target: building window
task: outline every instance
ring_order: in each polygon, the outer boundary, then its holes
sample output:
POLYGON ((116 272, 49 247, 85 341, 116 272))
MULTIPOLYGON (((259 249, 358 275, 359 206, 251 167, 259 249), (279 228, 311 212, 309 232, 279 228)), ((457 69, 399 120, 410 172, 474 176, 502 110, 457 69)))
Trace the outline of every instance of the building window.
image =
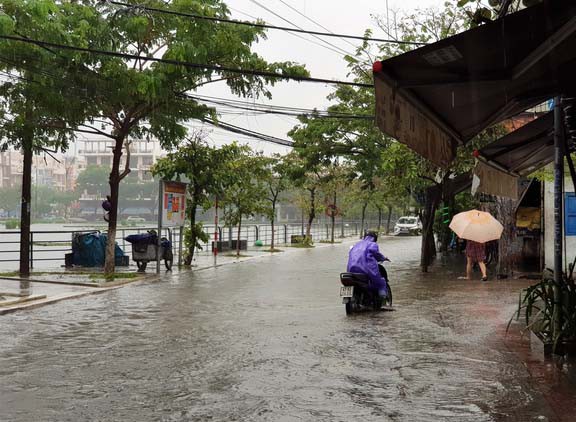
POLYGON ((576 236, 576 193, 566 193, 565 198, 565 236, 576 236))

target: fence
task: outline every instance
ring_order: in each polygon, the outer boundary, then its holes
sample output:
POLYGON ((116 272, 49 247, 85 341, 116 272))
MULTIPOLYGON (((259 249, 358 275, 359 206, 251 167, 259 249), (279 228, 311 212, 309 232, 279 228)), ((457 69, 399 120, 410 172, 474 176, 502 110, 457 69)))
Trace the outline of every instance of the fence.
MULTIPOLYGON (((86 233, 98 231, 88 229, 84 230, 35 230, 30 232, 30 262, 31 268, 44 268, 59 263, 64 264, 65 254, 72 252, 72 236, 76 233, 86 233)), ((20 231, 6 230, 0 232, 0 268, 8 269, 14 269, 14 265, 9 264, 19 262, 20 231)), ((249 249, 254 249, 256 241, 260 240, 264 245, 271 245, 272 229, 270 225, 260 224, 249 224, 241 227, 240 234, 240 239, 246 242, 249 249)), ((293 236, 302 235, 304 227, 300 224, 280 224, 275 226, 275 241, 277 245, 290 244, 293 236)), ((117 229, 116 240, 127 255, 131 256, 132 250, 132 245, 124 240, 126 236, 157 229, 153 227, 127 228, 122 227, 117 229)), ((180 263, 183 255, 182 232, 178 229, 173 230, 165 229, 162 235, 172 239, 175 263, 180 263)), ((335 225, 335 238, 340 238, 359 235, 361 225, 357 222, 342 222, 335 225)), ((318 223, 311 227, 312 239, 316 242, 329 240, 331 236, 331 225, 318 223)), ((224 227, 218 226, 218 239, 225 243, 235 241, 239 235, 237 227, 224 227)), ((214 241, 215 225, 207 225, 203 227, 209 235, 209 241, 202 245, 202 249, 197 251, 197 255, 208 255, 212 253, 212 242, 214 241)))

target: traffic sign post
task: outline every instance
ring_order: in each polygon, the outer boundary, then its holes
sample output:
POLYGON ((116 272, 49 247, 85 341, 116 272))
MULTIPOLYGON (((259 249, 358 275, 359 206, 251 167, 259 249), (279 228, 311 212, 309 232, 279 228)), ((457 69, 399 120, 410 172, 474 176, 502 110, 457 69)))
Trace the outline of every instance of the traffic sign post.
POLYGON ((156 257, 157 261, 157 275, 160 271, 160 265, 161 237, 163 227, 183 227, 186 219, 186 203, 187 185, 186 183, 166 181, 160 180, 159 184, 158 211, 158 222, 157 245, 156 257))

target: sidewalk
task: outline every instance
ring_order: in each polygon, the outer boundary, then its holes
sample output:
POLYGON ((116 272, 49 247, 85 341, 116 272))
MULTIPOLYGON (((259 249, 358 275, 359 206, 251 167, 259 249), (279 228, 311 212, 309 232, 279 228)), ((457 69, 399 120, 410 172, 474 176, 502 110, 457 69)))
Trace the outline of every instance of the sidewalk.
MULTIPOLYGON (((112 282, 105 283, 90 279, 85 272, 80 273, 76 270, 63 271, 63 268, 46 269, 36 273, 32 273, 29 280, 29 296, 22 296, 21 282, 25 281, 15 276, 0 276, 0 315, 14 312, 20 310, 31 309, 65 300, 103 293, 130 285, 160 281, 172 275, 178 275, 184 272, 202 271, 227 265, 236 264, 260 258, 291 253, 303 249, 286 245, 280 245, 282 252, 271 253, 265 251, 265 247, 243 251, 240 259, 233 256, 234 252, 222 252, 216 257, 203 252, 195 257, 191 268, 184 268, 178 269, 175 261, 173 272, 167 272, 162 261, 159 274, 156 273, 156 263, 150 263, 145 273, 136 273, 135 266, 131 266, 126 270, 119 271, 136 274, 134 278, 124 279, 118 279, 112 282)), ((339 239, 338 242, 345 243, 355 242, 357 238, 351 238, 339 239)), ((315 249, 330 246, 332 244, 317 243, 315 249)))

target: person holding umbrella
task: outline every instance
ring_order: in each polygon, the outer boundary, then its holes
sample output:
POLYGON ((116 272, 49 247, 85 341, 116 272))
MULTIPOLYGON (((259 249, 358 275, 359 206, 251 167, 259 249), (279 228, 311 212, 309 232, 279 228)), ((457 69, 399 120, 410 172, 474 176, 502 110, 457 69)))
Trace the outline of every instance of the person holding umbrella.
POLYGON ((476 210, 469 211, 460 213, 454 216, 449 226, 459 238, 467 240, 466 251, 467 262, 466 271, 466 279, 471 279, 473 264, 477 262, 480 267, 482 275, 482 281, 487 281, 487 272, 485 262, 486 256, 485 243, 494 240, 499 240, 503 231, 503 226, 489 213, 476 210))
POLYGON ((469 280, 472 278, 472 271, 474 263, 476 263, 479 265, 482 275, 482 281, 487 281, 487 270, 485 262, 486 258, 485 244, 477 242, 471 240, 467 240, 466 247, 466 256, 467 260, 466 271, 466 279, 469 280))

